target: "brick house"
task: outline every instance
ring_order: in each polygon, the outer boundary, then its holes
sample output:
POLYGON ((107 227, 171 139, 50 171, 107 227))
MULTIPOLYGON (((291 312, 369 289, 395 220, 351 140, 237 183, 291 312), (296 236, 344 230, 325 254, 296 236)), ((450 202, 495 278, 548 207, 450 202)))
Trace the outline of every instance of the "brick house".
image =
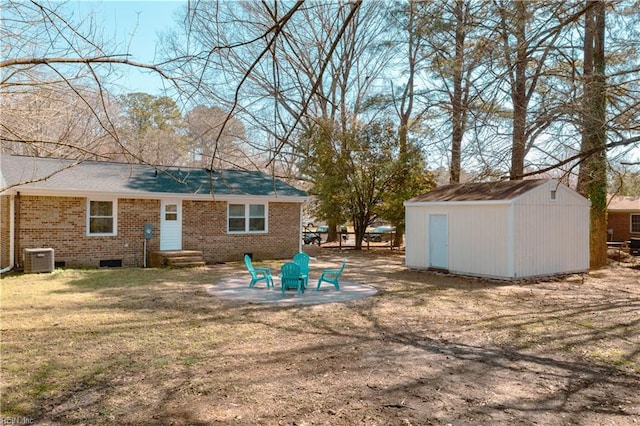
POLYGON ((608 202, 607 210, 608 224, 608 237, 610 241, 628 241, 632 238, 640 238, 640 197, 624 196, 610 196, 608 202))
POLYGON ((194 168, 162 167, 110 162, 85 161, 77 163, 73 160, 16 156, 3 154, 1 159, 0 182, 0 269, 21 265, 24 248, 53 248, 56 264, 68 266, 112 266, 139 267, 144 265, 152 252, 186 250, 199 251, 207 263, 241 260, 245 252, 258 259, 288 258, 300 250, 302 203, 308 198, 306 193, 261 172, 233 170, 210 170, 194 168), (145 228, 152 231, 145 235, 145 228))

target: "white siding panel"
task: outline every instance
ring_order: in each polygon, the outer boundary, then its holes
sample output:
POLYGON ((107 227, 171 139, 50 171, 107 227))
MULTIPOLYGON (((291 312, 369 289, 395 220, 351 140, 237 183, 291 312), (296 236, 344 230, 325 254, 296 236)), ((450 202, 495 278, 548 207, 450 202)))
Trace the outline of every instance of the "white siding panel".
POLYGON ((508 270, 506 205, 474 206, 455 206, 410 206, 406 208, 406 263, 407 267, 424 268, 429 267, 429 236, 428 223, 430 214, 444 214, 448 216, 449 236, 449 270, 454 273, 494 277, 505 277, 508 270))
POLYGON ((451 272, 491 277, 505 277, 508 271, 507 240, 507 205, 481 205, 477 206, 462 206, 451 208, 449 220, 450 249, 449 268, 451 272))
POLYGON ((406 246, 405 253, 405 262, 408 267, 413 268, 424 268, 428 267, 427 258, 428 252, 426 221, 426 217, 427 208, 423 207, 408 207, 405 209, 406 229, 405 242, 406 246))
POLYGON ((539 276, 588 270, 589 258, 589 233, 588 202, 563 186, 558 186, 555 200, 550 199, 551 189, 556 189, 555 185, 548 184, 528 193, 514 203, 514 278, 539 276))
POLYGON ((429 267, 429 231, 428 226, 430 214, 446 214, 448 218, 449 271, 460 274, 501 278, 521 278, 562 273, 587 271, 589 267, 589 202, 565 186, 550 182, 535 188, 510 202, 506 201, 502 204, 489 203, 463 204, 414 205, 406 207, 407 232, 406 237, 406 263, 408 267, 425 268, 429 267), (551 199, 551 190, 557 191, 555 200, 551 199))

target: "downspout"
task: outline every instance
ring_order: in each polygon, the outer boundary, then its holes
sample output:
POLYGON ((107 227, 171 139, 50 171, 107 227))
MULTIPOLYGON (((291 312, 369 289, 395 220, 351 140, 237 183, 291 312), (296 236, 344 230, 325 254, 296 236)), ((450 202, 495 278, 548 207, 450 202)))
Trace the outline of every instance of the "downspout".
POLYGON ((20 265, 20 225, 21 209, 21 205, 20 192, 18 191, 15 197, 15 203, 14 210, 15 208, 14 221, 14 237, 12 241, 14 245, 14 263, 19 269, 20 265))
POLYGON ((12 270, 14 266, 15 255, 14 251, 15 241, 14 243, 15 233, 14 223, 15 219, 15 201, 14 196, 10 196, 9 199, 9 236, 9 264, 7 267, 0 270, 0 274, 8 272, 12 270))
POLYGON ((298 252, 302 252, 302 238, 303 218, 303 213, 304 215, 303 208, 303 203, 300 203, 300 207, 299 224, 298 231, 299 235, 298 240, 298 252))

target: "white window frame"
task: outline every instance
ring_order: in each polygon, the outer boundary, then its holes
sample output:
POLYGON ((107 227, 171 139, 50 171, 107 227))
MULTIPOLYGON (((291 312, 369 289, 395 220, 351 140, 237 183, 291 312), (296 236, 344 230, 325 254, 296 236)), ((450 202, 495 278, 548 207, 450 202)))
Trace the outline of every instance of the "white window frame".
POLYGON ((117 199, 113 198, 101 198, 87 198, 86 209, 86 235, 90 237, 111 236, 117 236, 117 222, 118 206, 117 199), (91 212, 91 202, 112 202, 112 216, 103 216, 106 217, 111 217, 113 222, 113 231, 110 233, 92 233, 90 228, 91 212))
POLYGON ((630 232, 633 233, 640 233, 640 214, 630 214, 630 232), (633 219, 635 215, 636 216, 639 218, 637 219, 636 220, 638 226, 634 231, 634 223, 633 219))
POLYGON ((245 202, 238 201, 234 202, 227 202, 227 234, 263 234, 268 232, 268 202, 251 202, 249 201, 245 202), (244 205, 244 230, 240 231, 232 231, 229 227, 231 205, 244 205), (264 217, 260 216, 264 219, 264 230, 250 230, 250 207, 255 205, 259 205, 264 207, 264 217))

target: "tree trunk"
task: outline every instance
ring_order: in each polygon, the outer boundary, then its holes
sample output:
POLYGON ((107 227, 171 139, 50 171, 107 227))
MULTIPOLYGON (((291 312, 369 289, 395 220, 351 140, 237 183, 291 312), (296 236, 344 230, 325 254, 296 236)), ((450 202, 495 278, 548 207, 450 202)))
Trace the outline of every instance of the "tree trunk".
POLYGON ((607 226, 606 196, 607 192, 606 135, 606 107, 605 50, 604 46, 605 38, 605 2, 600 0, 587 0, 587 5, 594 2, 592 10, 588 9, 585 16, 584 77, 584 107, 582 153, 596 148, 600 148, 595 154, 584 158, 581 164, 579 173, 578 190, 591 200, 590 219, 590 269, 595 269, 605 266, 607 262, 606 230, 607 226))
POLYGON ((461 153, 462 141, 464 130, 463 92, 462 85, 464 69, 464 44, 466 32, 464 26, 464 15, 463 6, 464 0, 456 0, 454 11, 456 21, 455 38, 455 58, 453 74, 452 120, 452 134, 451 153, 450 176, 450 183, 459 183, 461 171, 461 153))
POLYGON ((526 136, 527 97, 526 90, 526 70, 528 59, 527 55, 526 32, 526 11, 527 3, 523 1, 516 2, 516 26, 517 56, 515 64, 515 87, 512 88, 513 114, 513 131, 510 178, 512 180, 521 180, 524 173, 524 164, 526 136))
POLYGON ((326 242, 334 242, 338 241, 338 232, 337 230, 338 226, 335 220, 329 219, 327 222, 327 238, 326 242))
MULTIPOLYGON (((399 158, 407 159, 409 123, 412 115, 414 98, 415 90, 414 92, 415 77, 419 48, 414 32, 415 13, 413 0, 409 5, 408 42, 408 65, 409 71, 407 83, 402 95, 399 116, 400 121, 398 130, 399 152, 399 158)), ((393 242, 394 246, 400 246, 402 239, 402 233, 396 233, 393 242)), ((393 224, 398 227, 402 224, 393 224)), ((362 230, 363 234, 365 230, 362 230)))
POLYGON ((355 250, 362 250, 362 243, 366 229, 366 225, 362 219, 354 218, 354 230, 355 246, 355 250))

